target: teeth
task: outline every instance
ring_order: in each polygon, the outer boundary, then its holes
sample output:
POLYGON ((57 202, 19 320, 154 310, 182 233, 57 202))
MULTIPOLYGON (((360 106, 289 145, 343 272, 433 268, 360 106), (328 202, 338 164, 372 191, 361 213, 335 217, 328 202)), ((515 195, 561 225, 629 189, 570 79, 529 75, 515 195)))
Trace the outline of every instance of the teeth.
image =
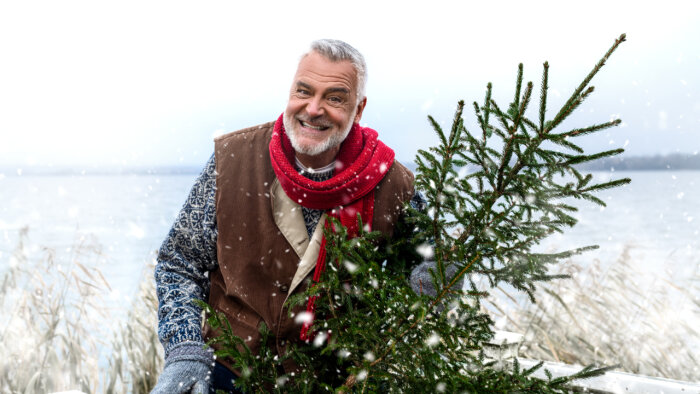
POLYGON ((302 121, 301 122, 302 126, 316 130, 318 130, 320 131, 325 129, 327 127, 323 126, 314 126, 302 121))

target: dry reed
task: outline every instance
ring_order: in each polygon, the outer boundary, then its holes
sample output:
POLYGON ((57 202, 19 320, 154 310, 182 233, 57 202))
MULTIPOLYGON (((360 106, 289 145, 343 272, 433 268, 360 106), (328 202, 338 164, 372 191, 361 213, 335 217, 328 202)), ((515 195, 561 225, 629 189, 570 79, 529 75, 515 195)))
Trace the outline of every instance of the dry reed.
MULTIPOLYGON (((65 390, 80 390, 86 393, 147 393, 155 384, 162 367, 163 353, 155 332, 157 303, 152 275, 152 264, 144 269, 137 296, 127 311, 108 313, 101 298, 111 289, 97 267, 105 261, 100 247, 95 238, 79 235, 65 259, 49 248, 33 249, 26 246, 28 229, 21 229, 20 239, 0 282, 0 393, 41 393, 65 390), (113 338, 109 343, 105 340, 107 327, 111 327, 113 338), (124 321, 114 321, 115 316, 124 316, 124 321)), ((698 272, 684 284, 658 280, 642 287, 635 281, 628 248, 607 271, 597 262, 585 268, 570 262, 561 268, 574 278, 540 286, 537 304, 507 296, 491 297, 488 307, 501 328, 526 334, 526 339, 520 355, 530 358, 581 364, 620 364, 623 371, 691 381, 700 381, 698 366, 700 276, 698 272)))
POLYGON ((110 374, 108 380, 106 392, 149 393, 156 383, 159 374, 163 367, 164 354, 155 329, 157 325, 157 316, 156 312, 158 303, 152 274, 154 267, 153 263, 144 269, 139 288, 139 293, 130 310, 126 322, 120 323, 120 328, 112 343, 112 355, 110 359, 110 374))
POLYGON ((10 266, 4 274, 0 291, 0 304, 2 308, 0 336, 0 391, 10 393, 39 393, 72 389, 79 389, 85 392, 96 392, 99 382, 98 358, 104 326, 103 322, 107 317, 101 302, 102 289, 110 287, 100 273, 93 267, 102 257, 101 249, 92 237, 77 236, 74 247, 70 248, 67 259, 60 259, 52 249, 42 248, 38 260, 28 254, 26 244, 28 229, 24 227, 20 232, 20 240, 10 259, 10 266))
POLYGON ((101 247, 94 237, 76 234, 74 245, 64 257, 51 248, 27 247, 28 227, 20 230, 19 242, 0 281, 0 361, 0 393, 44 393, 57 391, 78 390, 87 393, 148 393, 153 386, 162 367, 162 350, 155 331, 157 302, 152 277, 146 274, 141 282, 138 295, 126 316, 126 321, 113 321, 125 311, 110 311, 103 298, 112 290, 98 268, 105 260, 101 247), (110 343, 104 340, 111 334, 115 337, 110 343))
POLYGON ((598 260, 584 268, 570 261, 563 265, 559 271, 572 275, 571 279, 559 280, 539 286, 536 303, 505 296, 503 292, 492 297, 486 305, 498 322, 498 328, 525 334, 524 342, 519 355, 528 358, 573 364, 620 365, 620 370, 637 374, 689 381, 700 381, 700 301, 700 276, 696 268, 695 274, 682 283, 675 283, 667 279, 653 278, 634 269, 630 256, 630 246, 626 246, 618 260, 605 269, 598 260))

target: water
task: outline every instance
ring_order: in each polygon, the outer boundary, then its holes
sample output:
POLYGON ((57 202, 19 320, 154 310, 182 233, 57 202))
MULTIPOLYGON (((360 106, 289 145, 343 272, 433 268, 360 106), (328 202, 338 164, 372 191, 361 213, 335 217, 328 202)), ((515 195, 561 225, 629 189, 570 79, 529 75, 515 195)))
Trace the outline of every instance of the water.
POLYGON ((7 268, 13 251, 19 240, 19 229, 28 225, 28 254, 37 254, 42 246, 54 249, 57 256, 68 255, 71 248, 75 246, 77 237, 88 235, 94 236, 102 247, 106 262, 99 267, 113 290, 110 298, 127 301, 132 298, 148 264, 152 261, 183 203, 196 175, 146 175, 58 176, 7 176, 0 179, 0 273, 7 268))
MULTIPOLYGON (((93 234, 104 249, 106 264, 100 268, 113 289, 113 298, 128 300, 133 297, 144 272, 164 238, 183 203, 197 174, 183 175, 24 176, 0 175, 0 273, 7 268, 22 227, 29 226, 29 251, 35 251, 42 246, 53 248, 59 256, 74 246, 76 237, 81 234, 93 234)), ((597 259, 603 262, 614 261, 626 246, 631 246, 630 252, 638 270, 657 274, 666 273, 675 278, 684 278, 700 271, 700 171, 659 172, 593 173, 597 180, 626 177, 632 178, 632 184, 598 194, 608 205, 605 209, 587 202, 574 202, 581 209, 575 216, 580 220, 575 228, 551 237, 540 246, 545 250, 560 250, 593 244, 600 245, 600 249, 577 257, 577 261, 584 262, 597 259)))
POLYGON ((601 192, 598 196, 606 202, 607 207, 601 207, 585 201, 578 201, 573 204, 580 208, 574 216, 578 219, 577 225, 563 234, 555 234, 543 243, 541 247, 552 249, 572 248, 592 244, 600 245, 600 249, 580 255, 574 259, 584 263, 596 258, 604 263, 610 263, 619 257, 625 247, 629 247, 631 259, 637 271, 649 273, 658 276, 668 275, 669 279, 678 280, 700 273, 700 171, 663 172, 634 172, 594 173, 595 180, 600 182, 627 177, 633 179, 629 185, 601 192))

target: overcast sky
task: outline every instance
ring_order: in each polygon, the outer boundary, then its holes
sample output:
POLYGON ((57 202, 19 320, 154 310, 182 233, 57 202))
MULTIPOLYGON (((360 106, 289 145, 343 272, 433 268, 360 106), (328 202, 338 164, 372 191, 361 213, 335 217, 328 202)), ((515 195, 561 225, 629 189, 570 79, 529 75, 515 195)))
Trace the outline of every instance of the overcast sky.
MULTIPOLYGON (((363 51, 368 64, 368 104, 361 123, 378 130, 382 139, 395 149, 400 160, 412 161, 416 150, 437 142, 425 118, 429 114, 448 123, 458 99, 482 101, 486 82, 493 81, 495 98, 505 106, 512 96, 518 62, 525 63, 525 77, 539 86, 543 61, 550 61, 550 116, 622 32, 629 37, 593 81, 597 92, 565 126, 584 126, 620 117, 624 125, 583 141, 586 147, 597 150, 625 146, 629 155, 682 152, 694 153, 700 150, 700 1, 635 2, 593 1, 510 2, 484 1, 477 3, 357 1, 349 2, 237 2, 231 1, 159 2, 141 1, 0 1, 0 166, 9 167, 202 165, 211 154, 215 135, 275 119, 282 112, 298 58, 314 38, 339 38, 363 51)), ((466 113, 467 124, 474 125, 472 111, 466 113)))

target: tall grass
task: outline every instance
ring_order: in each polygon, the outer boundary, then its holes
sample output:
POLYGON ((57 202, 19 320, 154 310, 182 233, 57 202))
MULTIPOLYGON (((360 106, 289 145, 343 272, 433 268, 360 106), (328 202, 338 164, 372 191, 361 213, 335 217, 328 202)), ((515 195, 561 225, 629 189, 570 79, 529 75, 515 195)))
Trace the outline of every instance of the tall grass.
POLYGON ((620 365, 620 370, 638 374, 689 381, 700 381, 700 273, 697 266, 694 274, 681 283, 643 273, 635 269, 630 254, 631 246, 626 246, 616 262, 606 264, 596 261, 585 267, 569 261, 559 271, 572 275, 571 279, 560 280, 540 286, 537 293, 538 301, 533 304, 528 301, 510 298, 503 292, 490 299, 491 303, 486 305, 500 328, 525 334, 525 339, 519 355, 528 358, 562 362, 572 364, 620 365))
POLYGON ((92 238, 79 236, 65 258, 59 258, 54 250, 46 248, 35 250, 39 255, 36 259, 31 258, 27 251, 26 243, 28 228, 23 228, 20 233, 20 240, 10 259, 10 266, 3 276, 0 291, 0 303, 2 310, 0 336, 0 391, 12 393, 29 392, 47 392, 65 389, 78 389, 88 392, 95 392, 99 384, 98 351, 103 344, 101 333, 108 315, 101 305, 102 288, 109 288, 108 283, 93 266, 103 256, 99 246, 92 238))
MULTIPOLYGON (((111 292, 108 281, 100 274, 99 267, 107 261, 96 238, 77 234, 74 246, 65 252, 27 246, 28 229, 21 230, 18 244, 0 281, 0 393, 40 393, 69 390, 80 390, 86 393, 148 393, 155 384, 162 367, 163 353, 156 334, 156 313, 157 303, 152 275, 153 265, 147 265, 142 273, 137 298, 123 310, 110 310, 104 300, 111 292)), ((693 381, 700 380, 699 360, 700 332, 700 271, 683 283, 638 277, 627 248, 610 268, 596 261, 585 268, 570 262, 563 269, 574 278, 540 286, 537 303, 500 296, 491 298, 488 307, 501 328, 526 334, 526 340, 520 355, 530 358, 582 364, 620 364, 623 371, 693 381)))
POLYGON ((123 310, 111 310, 104 299, 112 290, 98 268, 106 261, 99 243, 94 237, 77 234, 72 248, 61 254, 52 249, 27 246, 28 228, 20 230, 19 240, 0 282, 0 393, 41 393, 69 390, 80 390, 87 393, 144 393, 150 391, 162 366, 162 351, 155 334, 156 304, 152 278, 142 280, 138 297, 126 314, 123 310), (126 321, 114 320, 115 316, 127 316, 126 321), (111 342, 106 339, 111 335, 115 336, 111 342))
POLYGON ((163 367, 164 354, 156 333, 157 319, 156 309, 158 304, 153 277, 154 264, 150 264, 144 270, 136 299, 130 310, 126 321, 121 323, 117 334, 112 342, 112 351, 110 359, 110 374, 108 380, 106 392, 113 393, 148 393, 155 386, 159 374, 163 367))

